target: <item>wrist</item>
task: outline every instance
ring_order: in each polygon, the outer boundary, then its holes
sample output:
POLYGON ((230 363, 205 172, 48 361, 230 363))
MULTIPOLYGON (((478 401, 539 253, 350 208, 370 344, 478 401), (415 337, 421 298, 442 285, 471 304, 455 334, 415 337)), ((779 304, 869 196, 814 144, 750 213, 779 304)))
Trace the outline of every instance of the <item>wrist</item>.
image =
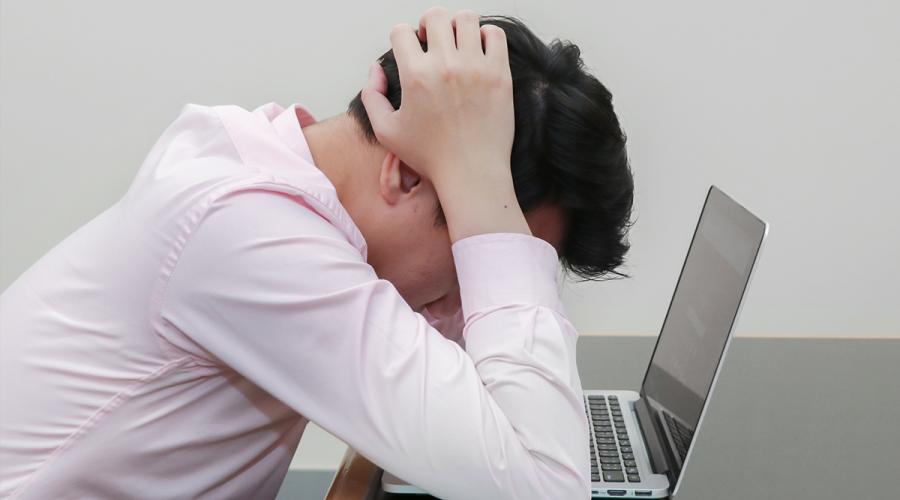
POLYGON ((443 193, 451 194, 477 186, 483 186, 487 191, 512 189, 513 185, 510 161, 508 155, 505 160, 481 160, 463 159, 443 161, 433 167, 429 168, 430 178, 439 196, 443 193))
POLYGON ((458 176, 436 187, 448 227, 452 242, 477 234, 498 232, 532 234, 516 197, 510 172, 504 176, 486 174, 469 178, 458 176))

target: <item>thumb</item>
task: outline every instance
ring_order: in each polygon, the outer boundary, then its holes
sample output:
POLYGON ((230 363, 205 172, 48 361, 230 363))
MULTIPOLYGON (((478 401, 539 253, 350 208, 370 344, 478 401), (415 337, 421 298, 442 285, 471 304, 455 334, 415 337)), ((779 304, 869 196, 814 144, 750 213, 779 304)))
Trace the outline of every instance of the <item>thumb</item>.
POLYGON ((387 88, 387 79, 380 64, 374 63, 370 68, 369 79, 366 86, 361 93, 361 99, 373 128, 377 139, 386 147, 385 139, 390 137, 390 130, 395 110, 386 96, 387 88))

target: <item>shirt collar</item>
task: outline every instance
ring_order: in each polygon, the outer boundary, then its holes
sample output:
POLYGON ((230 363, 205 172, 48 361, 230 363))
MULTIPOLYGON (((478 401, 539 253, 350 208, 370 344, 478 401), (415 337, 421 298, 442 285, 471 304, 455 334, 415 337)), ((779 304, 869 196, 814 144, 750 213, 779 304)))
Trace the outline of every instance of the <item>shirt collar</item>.
POLYGON ((314 161, 309 147, 302 130, 303 127, 316 123, 318 121, 307 107, 295 102, 283 110, 275 117, 272 123, 281 140, 293 151, 314 166, 314 161))
POLYGON ((328 218, 339 223, 350 238, 351 242, 361 253, 363 258, 367 260, 367 244, 361 232, 339 200, 334 186, 328 178, 315 164, 312 154, 302 130, 303 127, 316 123, 317 120, 308 108, 298 103, 294 103, 281 111, 276 105, 270 110, 278 113, 271 121, 273 127, 282 142, 296 154, 304 160, 298 167, 303 168, 306 173, 315 177, 316 181, 311 185, 304 183, 305 191, 312 195, 331 212, 332 218, 328 218))

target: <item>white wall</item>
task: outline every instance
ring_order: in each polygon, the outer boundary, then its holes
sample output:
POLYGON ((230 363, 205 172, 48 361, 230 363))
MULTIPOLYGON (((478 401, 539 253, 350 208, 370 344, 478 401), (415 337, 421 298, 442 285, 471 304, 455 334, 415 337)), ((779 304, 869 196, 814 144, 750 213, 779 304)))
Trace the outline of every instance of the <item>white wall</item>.
MULTIPOLYGON (((567 286, 563 294, 573 323, 585 334, 658 332, 707 187, 714 182, 771 223, 770 237, 737 330, 742 334, 851 336, 900 335, 900 203, 897 192, 900 181, 900 4, 896 0, 868 1, 645 2, 535 1, 444 2, 447 7, 521 16, 542 38, 569 38, 581 46, 586 63, 614 93, 616 107, 628 134, 636 184, 636 216, 629 264, 630 280, 567 286)), ((320 119, 340 112, 365 81, 368 64, 389 47, 387 34, 395 22, 415 23, 429 2, 185 2, 55 1, 1 0, 0 5, 0 289, 4 288, 48 249, 121 196, 153 142, 186 102, 256 106, 266 102, 304 102, 320 119)), ((305 436, 297 462, 310 467, 335 467, 341 452, 334 440, 314 429, 305 436)))

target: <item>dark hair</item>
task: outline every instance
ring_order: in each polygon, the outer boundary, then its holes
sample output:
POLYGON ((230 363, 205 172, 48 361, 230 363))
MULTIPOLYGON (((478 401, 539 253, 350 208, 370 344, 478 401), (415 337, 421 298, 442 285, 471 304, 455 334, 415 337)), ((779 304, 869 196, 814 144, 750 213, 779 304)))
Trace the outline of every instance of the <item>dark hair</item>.
MULTIPOLYGON (((557 39, 546 45, 518 19, 505 16, 482 16, 479 23, 498 25, 506 34, 514 96, 515 129, 511 157, 511 166, 516 196, 524 213, 546 202, 555 203, 562 208, 568 226, 558 256, 563 267, 585 280, 597 280, 629 276, 617 270, 630 246, 627 240, 628 229, 632 226, 633 180, 626 153, 626 139, 611 104, 612 95, 602 83, 585 71, 578 45, 557 39)), ((397 65, 392 51, 387 51, 379 60, 388 79, 387 97, 395 109, 400 108, 401 94, 397 65)), ((359 93, 348 106, 348 114, 356 120, 366 139, 373 144, 377 141, 359 93)), ((436 208, 436 225, 445 223, 439 204, 436 208)))

